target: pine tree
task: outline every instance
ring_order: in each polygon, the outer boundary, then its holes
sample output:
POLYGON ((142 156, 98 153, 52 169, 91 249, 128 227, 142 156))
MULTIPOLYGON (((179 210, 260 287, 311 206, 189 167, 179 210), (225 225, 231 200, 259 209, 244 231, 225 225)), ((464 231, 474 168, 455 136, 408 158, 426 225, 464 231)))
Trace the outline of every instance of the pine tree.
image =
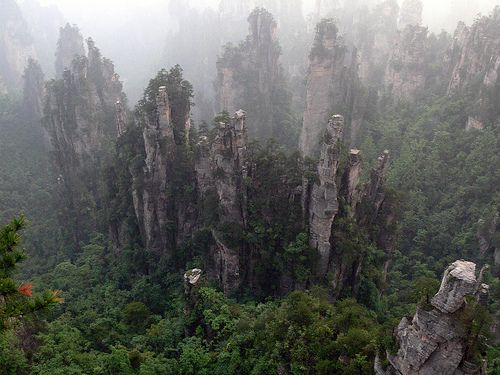
POLYGON ((19 285, 14 278, 17 268, 17 264, 27 258, 26 254, 23 249, 19 247, 21 240, 20 231, 26 226, 26 219, 22 216, 11 221, 11 222, 0 229, 0 335, 4 335, 6 330, 13 327, 20 322, 25 317, 37 311, 44 309, 52 304, 64 302, 59 296, 59 291, 46 291, 38 295, 33 295, 33 284, 28 282, 19 285))

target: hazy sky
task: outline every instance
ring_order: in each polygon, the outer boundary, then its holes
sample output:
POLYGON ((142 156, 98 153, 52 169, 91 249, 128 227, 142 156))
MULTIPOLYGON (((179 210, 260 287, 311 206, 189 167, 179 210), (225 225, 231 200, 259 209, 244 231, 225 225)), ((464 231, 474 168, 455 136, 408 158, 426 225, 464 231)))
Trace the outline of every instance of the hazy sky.
MULTIPOLYGON (((168 3, 168 0, 38 0, 43 4, 56 4, 69 21, 75 23, 81 23, 83 29, 87 28, 87 23, 91 25, 98 13, 98 18, 107 18, 110 23, 115 25, 118 23, 127 21, 135 15, 137 11, 145 12, 149 11, 153 12, 158 9, 164 9, 168 3)), ((424 0, 424 23, 429 26, 432 30, 436 31, 450 23, 454 23, 456 20, 450 20, 448 16, 450 8, 457 7, 457 3, 467 3, 468 11, 465 13, 470 17, 466 21, 471 22, 475 15, 479 12, 487 14, 491 11, 494 5, 500 5, 500 0, 424 0)), ((217 7, 219 0, 173 0, 176 1, 188 1, 191 5, 199 8, 208 7, 217 7)), ((304 12, 307 13, 313 9, 315 0, 304 0, 304 12)), ((401 3, 404 0, 397 0, 401 3)))

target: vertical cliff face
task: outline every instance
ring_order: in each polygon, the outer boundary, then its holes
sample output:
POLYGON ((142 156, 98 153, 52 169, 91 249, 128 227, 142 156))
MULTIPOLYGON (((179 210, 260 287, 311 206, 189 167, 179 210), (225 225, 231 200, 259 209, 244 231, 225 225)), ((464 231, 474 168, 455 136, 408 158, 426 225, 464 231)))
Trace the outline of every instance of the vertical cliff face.
POLYGON ((471 262, 460 260, 450 265, 445 272, 439 291, 431 300, 428 307, 418 307, 415 315, 411 321, 406 318, 402 319, 396 331, 396 337, 399 347, 397 354, 389 357, 389 361, 398 374, 413 375, 472 374, 479 373, 480 366, 473 363, 467 356, 468 329, 466 325, 469 324, 467 316, 462 313, 472 302, 465 297, 475 297, 478 304, 484 304, 487 299, 488 285, 482 284, 481 275, 476 279, 476 265, 471 262))
POLYGON ((171 182, 175 145, 171 109, 166 86, 160 86, 156 100, 156 108, 153 114, 146 114, 143 119, 144 123, 143 131, 144 145, 146 155, 143 179, 143 190, 134 192, 134 204, 137 216, 144 235, 146 249, 157 258, 161 255, 168 253, 167 249, 172 246, 173 233, 168 228, 168 224, 172 219, 172 203, 169 196, 169 186, 171 182))
MULTIPOLYGON (((240 109, 232 117, 226 116, 219 116, 215 137, 210 145, 206 135, 201 134, 198 146, 200 154, 195 165, 199 193, 203 201, 211 191, 217 196, 218 205, 218 221, 223 225, 228 225, 242 229, 247 225, 247 204, 246 179, 248 175, 247 139, 246 128, 246 113, 240 109)), ((239 288, 243 280, 244 273, 241 269, 241 244, 231 244, 225 243, 223 236, 213 228, 211 232, 214 243, 210 250, 211 275, 221 286, 226 294, 230 294, 239 288)))
POLYGON ((389 154, 387 150, 379 157, 377 167, 371 171, 370 179, 365 184, 359 184, 362 165, 361 150, 351 149, 347 155, 342 155, 342 140, 344 128, 344 118, 335 114, 331 119, 324 134, 317 169, 317 180, 303 186, 303 208, 308 214, 309 245, 318 251, 319 257, 315 276, 320 279, 329 278, 334 294, 349 290, 351 294, 356 295, 363 268, 365 253, 361 248, 357 254, 350 253, 356 246, 355 241, 367 241, 385 252, 385 264, 380 264, 380 268, 387 268, 392 258, 397 231, 394 225, 396 214, 393 201, 386 191, 385 181, 389 165, 389 154), (363 233, 363 240, 351 238, 359 235, 363 233), (347 161, 343 167, 339 167, 341 159, 347 161))
POLYGON ((344 178, 343 183, 345 191, 346 200, 351 209, 350 216, 354 215, 356 207, 359 202, 360 197, 360 193, 358 187, 360 179, 362 163, 361 156, 361 151, 357 149, 351 149, 349 155, 349 160, 348 165, 346 169, 344 178))
POLYGON ((53 162, 58 178, 57 182, 60 189, 64 226, 70 231, 74 243, 77 248, 80 241, 84 239, 89 230, 97 224, 93 217, 98 200, 98 174, 103 160, 107 157, 108 151, 104 145, 116 137, 116 129, 114 121, 114 103, 118 100, 124 100, 124 96, 118 75, 114 73, 113 65, 110 61, 100 57, 100 53, 91 40, 88 41, 89 55, 74 59, 69 69, 65 69, 62 80, 53 80, 48 83, 44 111, 43 124, 49 136, 52 148, 53 162))
POLYGON ((226 46, 223 54, 217 62, 218 77, 216 83, 217 100, 219 104, 219 111, 227 111, 231 113, 243 107, 247 108, 248 118, 248 133, 252 138, 265 139, 273 137, 277 139, 282 138, 284 127, 286 127, 285 119, 290 107, 291 100, 286 89, 285 81, 279 60, 280 54, 280 49, 277 39, 277 25, 272 15, 264 9, 258 7, 249 15, 249 34, 246 40, 237 47, 226 46))
POLYGON ((399 29, 403 30, 406 26, 410 25, 415 26, 419 26, 422 24, 422 20, 423 4, 421 0, 405 0, 401 6, 399 15, 398 24, 399 29))
POLYGON ((5 92, 10 91, 21 91, 22 87, 22 76, 29 59, 36 57, 35 51, 33 43, 33 39, 29 32, 28 26, 15 0, 3 0, 0 5, 0 90, 5 92))
POLYGON ((55 70, 57 78, 61 78, 65 69, 71 68, 73 60, 78 56, 85 56, 84 43, 83 38, 77 26, 67 23, 65 26, 60 28, 55 57, 55 70))
POLYGON ((218 196, 221 213, 224 221, 244 225, 246 216, 246 197, 244 183, 248 169, 246 157, 246 137, 245 112, 241 111, 237 111, 229 123, 219 123, 218 133, 213 144, 212 153, 215 181, 215 185, 218 196))
POLYGON ((65 143, 82 162, 84 159, 95 160, 107 139, 112 139, 116 136, 115 125, 113 120, 114 106, 117 101, 123 99, 122 85, 110 61, 102 57, 91 39, 88 39, 88 57, 81 56, 74 59, 71 63, 70 68, 64 71, 62 80, 53 81, 49 83, 47 95, 46 127, 51 132, 54 145, 65 143))
POLYGON ((351 117, 353 96, 352 90, 357 81, 357 62, 354 54, 349 52, 343 41, 342 37, 338 35, 338 30, 332 19, 320 22, 317 27, 314 44, 310 54, 310 64, 307 81, 306 94, 306 106, 303 118, 303 124, 300 139, 300 148, 303 156, 311 156, 317 149, 323 129, 323 125, 331 113, 343 113, 349 121, 351 117))
POLYGON ((318 180, 312 187, 309 208, 309 227, 310 245, 318 251, 319 255, 319 259, 317 273, 318 277, 324 277, 327 273, 330 260, 331 243, 330 240, 333 222, 338 210, 338 202, 337 198, 338 192, 336 183, 337 171, 340 159, 340 150, 344 127, 344 121, 343 117, 339 115, 335 115, 329 120, 321 147, 321 153, 317 171, 318 175, 318 180))
POLYGON ((476 105, 469 115, 467 129, 481 129, 487 124, 493 123, 500 113, 498 104, 500 97, 499 81, 500 73, 500 7, 496 7, 492 14, 488 17, 483 17, 477 20, 470 28, 460 22, 454 34, 452 45, 447 57, 451 74, 448 86, 448 94, 468 91, 476 97, 476 105))
POLYGON ((357 208, 356 213, 357 221, 363 225, 366 225, 375 221, 378 216, 381 207, 385 199, 385 194, 384 183, 387 175, 389 164, 389 151, 385 150, 379 157, 377 161, 377 165, 371 172, 369 181, 361 192, 360 203, 357 208))
POLYGON ((25 70, 24 75, 23 102, 25 110, 25 114, 27 115, 31 123, 38 124, 42 117, 43 105, 43 101, 45 93, 45 88, 44 75, 40 66, 37 61, 29 58, 28 64, 25 70))
POLYGON ((426 79, 425 71, 427 67, 425 60, 425 52, 428 47, 427 29, 423 27, 409 25, 400 33, 390 57, 385 72, 384 83, 386 91, 395 98, 402 98, 407 100, 411 100, 415 98, 416 93, 424 87, 426 79))
POLYGON ((175 66, 171 71, 162 70, 146 89, 144 97, 139 103, 137 110, 137 122, 142 130, 143 140, 143 151, 139 156, 144 155, 142 168, 131 169, 133 180, 132 197, 136 216, 144 245, 151 261, 156 262, 161 258, 169 259, 176 245, 191 234, 193 222, 191 198, 187 197, 184 187, 193 183, 193 167, 186 158, 190 124, 190 109, 192 93, 191 85, 183 79, 180 68, 175 66))

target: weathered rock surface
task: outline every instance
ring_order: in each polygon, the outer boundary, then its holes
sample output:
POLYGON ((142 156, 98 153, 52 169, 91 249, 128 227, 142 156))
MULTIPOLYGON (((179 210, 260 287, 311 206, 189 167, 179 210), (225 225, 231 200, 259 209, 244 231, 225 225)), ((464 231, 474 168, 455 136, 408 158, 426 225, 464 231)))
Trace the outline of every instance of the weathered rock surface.
POLYGON ((65 69, 62 80, 51 82, 48 87, 47 99, 48 107, 46 126, 50 133, 54 143, 61 145, 64 141, 68 145, 64 146, 73 152, 81 159, 85 158, 94 159, 102 148, 103 143, 108 139, 116 136, 114 121, 107 122, 103 120, 107 115, 113 113, 116 101, 123 99, 122 85, 111 61, 102 57, 91 39, 88 39, 88 57, 81 56, 72 61, 70 69, 65 69))
MULTIPOLYGON (((189 315, 196 305, 197 301, 195 290, 199 287, 202 282, 202 275, 203 271, 199 268, 195 268, 186 271, 183 276, 184 282, 184 294, 185 298, 184 313, 185 315, 189 315)), ((190 333, 190 327, 186 327, 186 333, 190 333)))
POLYGON ((376 221, 385 198, 384 182, 387 175, 390 158, 389 150, 385 150, 379 157, 377 160, 377 166, 371 171, 370 180, 361 190, 360 204, 356 205, 356 219, 360 224, 365 226, 376 221))
MULTIPOLYGON (((220 222, 245 228, 247 218, 247 193, 245 183, 248 173, 246 121, 246 113, 242 110, 238 110, 231 118, 217 124, 217 132, 211 146, 206 135, 200 134, 198 148, 199 154, 195 162, 198 191, 202 200, 212 192, 217 196, 220 222)), ((210 250, 210 263, 212 267, 210 274, 221 286, 225 294, 231 294, 241 286, 243 275, 240 256, 241 250, 238 246, 231 247, 225 243, 214 228, 211 232, 214 243, 210 250)))
POLYGON ((311 156, 318 147, 324 124, 331 113, 338 113, 340 109, 344 110, 343 114, 350 119, 352 107, 352 90, 357 81, 357 64, 356 55, 348 50, 342 38, 338 33, 337 27, 331 18, 318 23, 314 44, 310 54, 310 64, 307 81, 306 92, 306 106, 303 118, 303 124, 300 139, 300 150, 304 156, 311 156))
POLYGON ((496 7, 490 17, 483 17, 475 21, 473 25, 468 28, 463 22, 459 23, 454 35, 452 44, 447 56, 450 72, 450 77, 448 87, 448 94, 452 95, 468 89, 475 95, 476 104, 470 114, 467 122, 466 129, 482 129, 485 124, 493 124, 500 112, 498 104, 500 100, 500 21, 500 7, 496 7))
POLYGON ((197 268, 187 271, 184 275, 184 279, 186 287, 189 288, 196 287, 198 284, 200 280, 202 272, 202 270, 197 268))
POLYGON ((245 118, 246 115, 244 111, 238 110, 229 123, 222 123, 218 124, 218 133, 214 141, 212 148, 212 155, 215 185, 219 201, 222 216, 224 221, 244 225, 246 220, 246 205, 245 180, 248 170, 246 154, 246 147, 247 140, 245 118))
POLYGON ((477 239, 479 247, 479 254, 483 257, 490 252, 494 253, 498 245, 496 237, 500 230, 499 226, 500 222, 500 216, 498 211, 491 216, 485 220, 486 219, 480 219, 478 223, 478 228, 476 234, 477 239))
POLYGON ((143 188, 134 190, 134 206, 144 240, 147 251, 157 258, 168 253, 167 249, 172 242, 173 233, 167 226, 172 222, 171 212, 173 204, 169 198, 169 184, 172 173, 174 159, 175 145, 171 108, 166 86, 161 86, 156 97, 156 108, 153 114, 149 113, 144 114, 143 121, 143 133, 145 153, 145 164, 142 176, 135 176, 135 179, 143 178, 143 188))
POLYGON ((475 272, 476 265, 472 262, 458 261, 448 267, 444 274, 440 288, 437 294, 431 300, 432 305, 444 313, 453 313, 459 309, 464 303, 464 297, 475 293, 477 286, 478 288, 475 272))
MULTIPOLYGON (((419 307, 411 322, 406 318, 402 319, 396 331, 396 337, 400 348, 395 356, 389 356, 389 361, 398 374, 409 375, 434 375, 475 374, 479 366, 463 361, 466 348, 466 329, 456 313, 466 304, 465 296, 476 296, 481 304, 482 294, 481 290, 487 290, 487 286, 481 283, 481 275, 478 280, 475 275, 476 265, 471 262, 460 260, 451 264, 445 272, 439 291, 431 300, 432 309, 428 310, 419 307), (467 370, 471 368, 475 370, 471 372, 467 370)), ((392 373, 390 368, 387 373, 392 373)))
POLYGON ((425 72, 427 68, 425 60, 425 52, 428 47, 427 28, 418 26, 408 25, 400 34, 393 49, 386 68, 384 80, 385 89, 395 98, 402 98, 408 100, 414 99, 417 92, 424 87, 426 80, 425 72))
POLYGON ((356 207, 359 202, 360 196, 360 192, 358 188, 361 172, 362 163, 361 156, 361 151, 357 149, 351 149, 349 155, 349 162, 348 166, 346 170, 345 180, 343 182, 347 190, 345 194, 347 199, 347 202, 351 208, 350 214, 354 215, 356 207))
POLYGON ((317 170, 318 174, 318 182, 313 185, 311 195, 309 207, 309 225, 310 245, 318 250, 319 255, 318 276, 323 277, 326 275, 330 259, 331 245, 330 240, 333 222, 338 210, 338 201, 337 199, 338 191, 336 183, 337 171, 340 159, 340 150, 344 127, 344 118, 339 115, 334 115, 328 123, 321 147, 321 154, 317 170))
POLYGON ((117 100, 124 100, 122 85, 111 61, 101 57, 99 50, 95 47, 93 41, 88 39, 88 57, 81 56, 73 60, 71 68, 64 71, 62 80, 51 80, 47 86, 43 123, 51 142, 54 166, 58 176, 58 183, 61 190, 61 209, 64 213, 64 226, 74 230, 73 238, 76 248, 94 224, 91 217, 92 211, 90 207, 94 207, 98 194, 97 184, 99 167, 109 151, 104 145, 116 138, 116 128, 113 120, 114 106, 117 100))

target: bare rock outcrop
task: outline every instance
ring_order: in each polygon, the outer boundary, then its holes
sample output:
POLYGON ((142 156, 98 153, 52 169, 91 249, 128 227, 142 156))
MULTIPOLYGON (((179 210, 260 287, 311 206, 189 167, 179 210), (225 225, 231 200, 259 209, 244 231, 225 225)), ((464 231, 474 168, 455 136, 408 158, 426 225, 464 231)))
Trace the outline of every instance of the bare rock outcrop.
POLYGON ((465 129, 482 129, 487 124, 492 124, 500 114, 498 103, 500 98, 500 9, 497 5, 490 16, 477 19, 472 26, 468 27, 463 23, 459 23, 454 35, 452 44, 448 52, 446 60, 449 66, 450 76, 448 87, 448 94, 452 95, 469 89, 473 93, 476 103, 471 111, 465 129))
POLYGON ((407 318, 403 318, 397 328, 396 333, 399 349, 396 355, 389 357, 392 369, 403 375, 443 375, 476 374, 479 367, 470 362, 465 360, 467 330, 463 322, 457 315, 459 310, 467 304, 465 297, 470 296, 475 296, 479 303, 484 303, 483 296, 488 287, 481 280, 482 276, 476 277, 476 265, 471 262, 460 260, 450 265, 444 274, 440 288, 437 294, 431 299, 430 308, 419 307, 411 321, 407 318))
POLYGON ((333 222, 338 210, 338 199, 337 201, 338 189, 336 183, 337 171, 340 160, 340 150, 344 127, 344 118, 339 115, 334 115, 328 123, 321 147, 321 154, 317 170, 318 174, 318 181, 312 186, 311 195, 309 206, 309 225, 310 245, 318 250, 319 256, 319 260, 317 272, 319 277, 324 277, 327 272, 330 259, 331 245, 330 239, 331 235, 333 222))
POLYGON ((389 166, 390 156, 388 149, 384 151, 377 159, 377 166, 370 172, 370 180, 365 186, 361 188, 360 196, 360 205, 357 206, 356 215, 357 221, 363 225, 366 225, 374 222, 377 218, 381 207, 385 199, 385 194, 384 183, 387 176, 389 166))
POLYGON ((417 92, 424 87, 426 80, 425 72, 427 68, 425 60, 425 51, 428 47, 427 28, 412 25, 408 25, 403 31, 401 31, 393 49, 386 68, 384 80, 385 89, 395 98, 400 98, 408 100, 413 100, 417 92))
MULTIPOLYGON (((199 268, 195 268, 186 271, 183 276, 184 282, 184 298, 185 296, 184 313, 185 315, 189 315, 192 311, 196 305, 197 301, 196 294, 195 292, 202 282, 202 275, 203 271, 199 268)), ((189 333, 189 326, 187 330, 189 333)))
POLYGON ((63 147, 75 153, 80 160, 87 158, 92 160, 96 157, 107 139, 112 139, 116 137, 116 130, 114 122, 104 120, 109 114, 113 114, 116 101, 123 99, 122 85, 111 61, 102 57, 91 39, 88 39, 88 56, 79 56, 72 61, 69 69, 64 70, 63 79, 50 82, 48 86, 45 125, 51 136, 53 143, 62 147, 62 142, 67 144, 63 147))
POLYGON ((353 88, 357 81, 357 65, 356 54, 349 51, 339 33, 337 27, 332 19, 327 19, 320 22, 317 26, 314 44, 310 54, 310 64, 306 88, 306 103, 300 140, 300 149, 303 156, 311 156, 318 148, 321 143, 320 137, 323 131, 323 124, 327 121, 330 114, 343 110, 348 122, 351 118, 353 98, 353 88))
POLYGON ((345 195, 347 199, 347 202, 351 209, 350 211, 350 215, 353 216, 360 199, 360 192, 358 187, 360 179, 362 166, 361 151, 357 149, 351 149, 349 155, 349 161, 348 166, 346 170, 343 182, 344 187, 346 190, 345 195))
POLYGON ((172 242, 172 232, 168 227, 172 220, 170 215, 172 208, 172 203, 169 197, 169 185, 172 173, 174 158, 175 144, 171 108, 170 102, 166 86, 160 86, 156 98, 156 107, 153 113, 145 113, 143 119, 143 132, 145 155, 145 164, 142 176, 134 176, 136 180, 143 179, 143 188, 134 190, 134 206, 144 240, 147 251, 157 257, 168 254, 167 248, 172 242))
POLYGON ((113 120, 114 106, 117 100, 124 100, 125 96, 122 91, 122 85, 111 61, 101 57, 100 52, 89 39, 88 44, 89 55, 75 58, 71 63, 70 69, 65 69, 62 79, 48 82, 44 108, 43 124, 50 140, 55 171, 58 176, 57 181, 60 190, 64 227, 74 231, 72 235, 76 249, 88 233, 96 224, 92 217, 93 213, 91 207, 95 206, 99 192, 97 186, 99 169, 109 150, 105 145, 116 138, 116 127, 113 120))
MULTIPOLYGON (((243 110, 237 110, 231 118, 225 114, 219 115, 214 138, 210 139, 206 129, 202 129, 199 134, 194 166, 196 175, 198 198, 202 207, 210 197, 217 199, 217 216, 220 224, 244 228, 247 223, 247 192, 246 181, 249 171, 247 151, 246 114, 243 110)), ((239 288, 243 281, 243 275, 240 255, 242 250, 240 244, 229 244, 223 239, 223 235, 214 228, 210 231, 214 243, 210 246, 208 262, 211 266, 208 275, 221 286, 225 294, 231 294, 239 288)))
POLYGON ((246 204, 245 181, 248 172, 247 159, 247 140, 245 119, 246 115, 244 111, 238 110, 234 115, 230 121, 222 122, 218 124, 218 133, 214 141, 212 148, 213 172, 216 190, 218 195, 221 214, 225 221, 245 225, 246 219, 246 204))

